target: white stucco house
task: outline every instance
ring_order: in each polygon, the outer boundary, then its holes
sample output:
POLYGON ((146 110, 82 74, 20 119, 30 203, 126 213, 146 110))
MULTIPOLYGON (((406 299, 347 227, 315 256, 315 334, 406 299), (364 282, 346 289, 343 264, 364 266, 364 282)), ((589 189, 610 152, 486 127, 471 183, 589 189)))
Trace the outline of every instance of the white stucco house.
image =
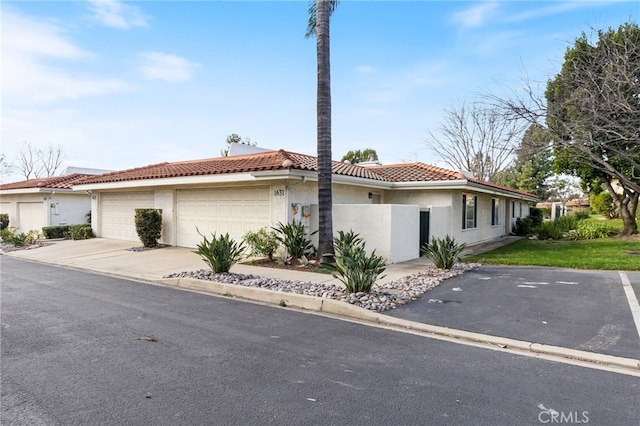
MULTIPOLYGON (((201 239, 197 229, 204 233, 227 233, 239 240, 248 231, 296 220, 302 221, 309 230, 317 230, 317 161, 315 157, 281 150, 263 151, 233 156, 181 162, 163 163, 109 173, 84 179, 72 185, 76 193, 91 194, 92 227, 95 234, 100 237, 124 240, 139 241, 135 230, 134 213, 135 208, 162 208, 163 226, 161 244, 194 248, 201 239)), ((333 162, 333 214, 334 232, 353 229, 365 239, 368 249, 375 249, 391 262, 401 262, 419 257, 421 245, 433 236, 442 237, 449 235, 470 245, 497 239, 509 234, 517 218, 527 216, 530 204, 535 203, 536 196, 467 177, 460 173, 420 163, 364 166, 333 162)))
POLYGON ((32 179, 0 185, 0 213, 5 213, 9 215, 9 226, 17 228, 17 232, 26 233, 32 230, 41 231, 43 227, 87 223, 87 215, 91 210, 91 199, 87 193, 72 190, 72 185, 93 174, 71 173, 60 176, 32 179))

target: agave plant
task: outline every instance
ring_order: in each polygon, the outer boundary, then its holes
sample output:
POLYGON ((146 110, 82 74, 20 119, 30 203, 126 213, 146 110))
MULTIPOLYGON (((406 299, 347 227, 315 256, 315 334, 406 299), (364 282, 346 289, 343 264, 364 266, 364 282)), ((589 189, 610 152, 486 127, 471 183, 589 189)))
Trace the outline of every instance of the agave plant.
POLYGON ((327 263, 323 264, 323 268, 329 271, 335 276, 344 284, 347 291, 351 293, 360 292, 370 292, 375 283, 381 276, 385 269, 386 259, 375 254, 375 250, 367 256, 365 248, 365 241, 357 234, 352 231, 347 232, 339 231, 338 236, 334 238, 334 263, 327 263))
POLYGON ((197 248, 194 252, 200 255, 203 260, 211 269, 215 273, 221 273, 228 272, 232 266, 244 256, 245 251, 245 247, 242 242, 238 243, 230 237, 228 233, 217 236, 213 232, 211 241, 198 230, 198 233, 203 237, 203 241, 198 244, 197 248))
POLYGON ((435 266, 440 269, 451 269, 455 263, 459 260, 462 252, 466 247, 466 243, 456 243, 455 239, 450 237, 448 234, 445 238, 441 239, 433 237, 430 243, 423 245, 421 249, 422 254, 429 259, 432 260, 435 266))
POLYGON ((280 223, 275 227, 271 228, 276 232, 276 238, 285 248, 288 254, 291 258, 298 259, 302 257, 312 255, 315 249, 309 237, 319 231, 312 232, 308 237, 305 231, 304 226, 301 221, 294 220, 292 223, 284 224, 280 223))

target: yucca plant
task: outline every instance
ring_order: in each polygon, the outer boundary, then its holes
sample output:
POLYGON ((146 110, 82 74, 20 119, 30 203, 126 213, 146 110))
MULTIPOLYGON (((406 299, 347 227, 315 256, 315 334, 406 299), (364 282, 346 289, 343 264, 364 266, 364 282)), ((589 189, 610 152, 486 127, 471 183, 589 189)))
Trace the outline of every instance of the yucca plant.
POLYGON ((377 280, 384 277, 379 276, 385 271, 386 258, 375 254, 375 249, 368 257, 366 253, 364 240, 352 231, 347 232, 339 231, 338 236, 334 238, 334 263, 325 263, 322 267, 330 272, 344 284, 347 291, 351 293, 360 292, 364 292, 369 293, 377 280))
POLYGON ((230 268, 243 257, 246 248, 242 242, 238 243, 230 237, 228 233, 217 236, 213 232, 211 241, 198 230, 198 233, 203 237, 203 241, 198 244, 197 248, 194 252, 200 255, 203 260, 210 268, 215 273, 222 273, 229 272, 230 268))
POLYGON ((311 255, 315 250, 315 249, 309 237, 319 231, 316 230, 307 236, 303 225, 301 221, 292 220, 294 222, 286 224, 280 223, 275 227, 271 228, 276 232, 276 238, 285 248, 288 254, 292 258, 297 259, 302 257, 311 255))
POLYGON ((450 237, 448 234, 442 239, 432 237, 431 242, 422 246, 421 251, 423 256, 424 256, 431 260, 437 268, 450 270, 459 259, 462 252, 466 247, 466 243, 456 243, 455 239, 450 237))

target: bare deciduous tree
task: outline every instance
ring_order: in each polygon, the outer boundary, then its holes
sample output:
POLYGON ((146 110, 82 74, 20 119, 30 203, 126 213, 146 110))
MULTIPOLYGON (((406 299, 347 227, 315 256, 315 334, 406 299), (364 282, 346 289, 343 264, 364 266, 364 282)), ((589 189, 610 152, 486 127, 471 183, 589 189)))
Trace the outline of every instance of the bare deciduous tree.
POLYGON ((463 102, 457 106, 450 107, 445 109, 445 116, 437 133, 430 131, 426 145, 452 167, 461 170, 472 172, 475 178, 487 181, 492 181, 498 172, 504 169, 510 162, 526 127, 521 121, 510 119, 504 115, 500 109, 486 104, 477 103, 467 104, 463 102))
POLYGON ((24 142, 18 155, 17 166, 23 176, 27 179, 54 176, 61 166, 65 158, 61 145, 54 146, 50 144, 44 149, 35 147, 30 143, 24 142))
POLYGON ((12 167, 7 161, 6 155, 4 153, 0 154, 0 177, 8 175, 11 171, 12 167))

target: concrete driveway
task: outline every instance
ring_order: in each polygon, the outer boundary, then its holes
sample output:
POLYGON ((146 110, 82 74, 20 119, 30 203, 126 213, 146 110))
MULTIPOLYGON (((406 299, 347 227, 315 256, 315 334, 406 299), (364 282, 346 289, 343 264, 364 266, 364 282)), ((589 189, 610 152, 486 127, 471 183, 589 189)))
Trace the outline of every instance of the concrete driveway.
MULTIPOLYGON (((421 300, 410 303, 405 307, 387 312, 390 316, 463 330, 605 354, 640 359, 640 337, 623 284, 621 273, 614 271, 592 271, 530 267, 483 266, 478 269, 445 281, 438 287, 427 293, 421 300)), ((624 273, 636 296, 640 293, 640 272, 624 273)))

